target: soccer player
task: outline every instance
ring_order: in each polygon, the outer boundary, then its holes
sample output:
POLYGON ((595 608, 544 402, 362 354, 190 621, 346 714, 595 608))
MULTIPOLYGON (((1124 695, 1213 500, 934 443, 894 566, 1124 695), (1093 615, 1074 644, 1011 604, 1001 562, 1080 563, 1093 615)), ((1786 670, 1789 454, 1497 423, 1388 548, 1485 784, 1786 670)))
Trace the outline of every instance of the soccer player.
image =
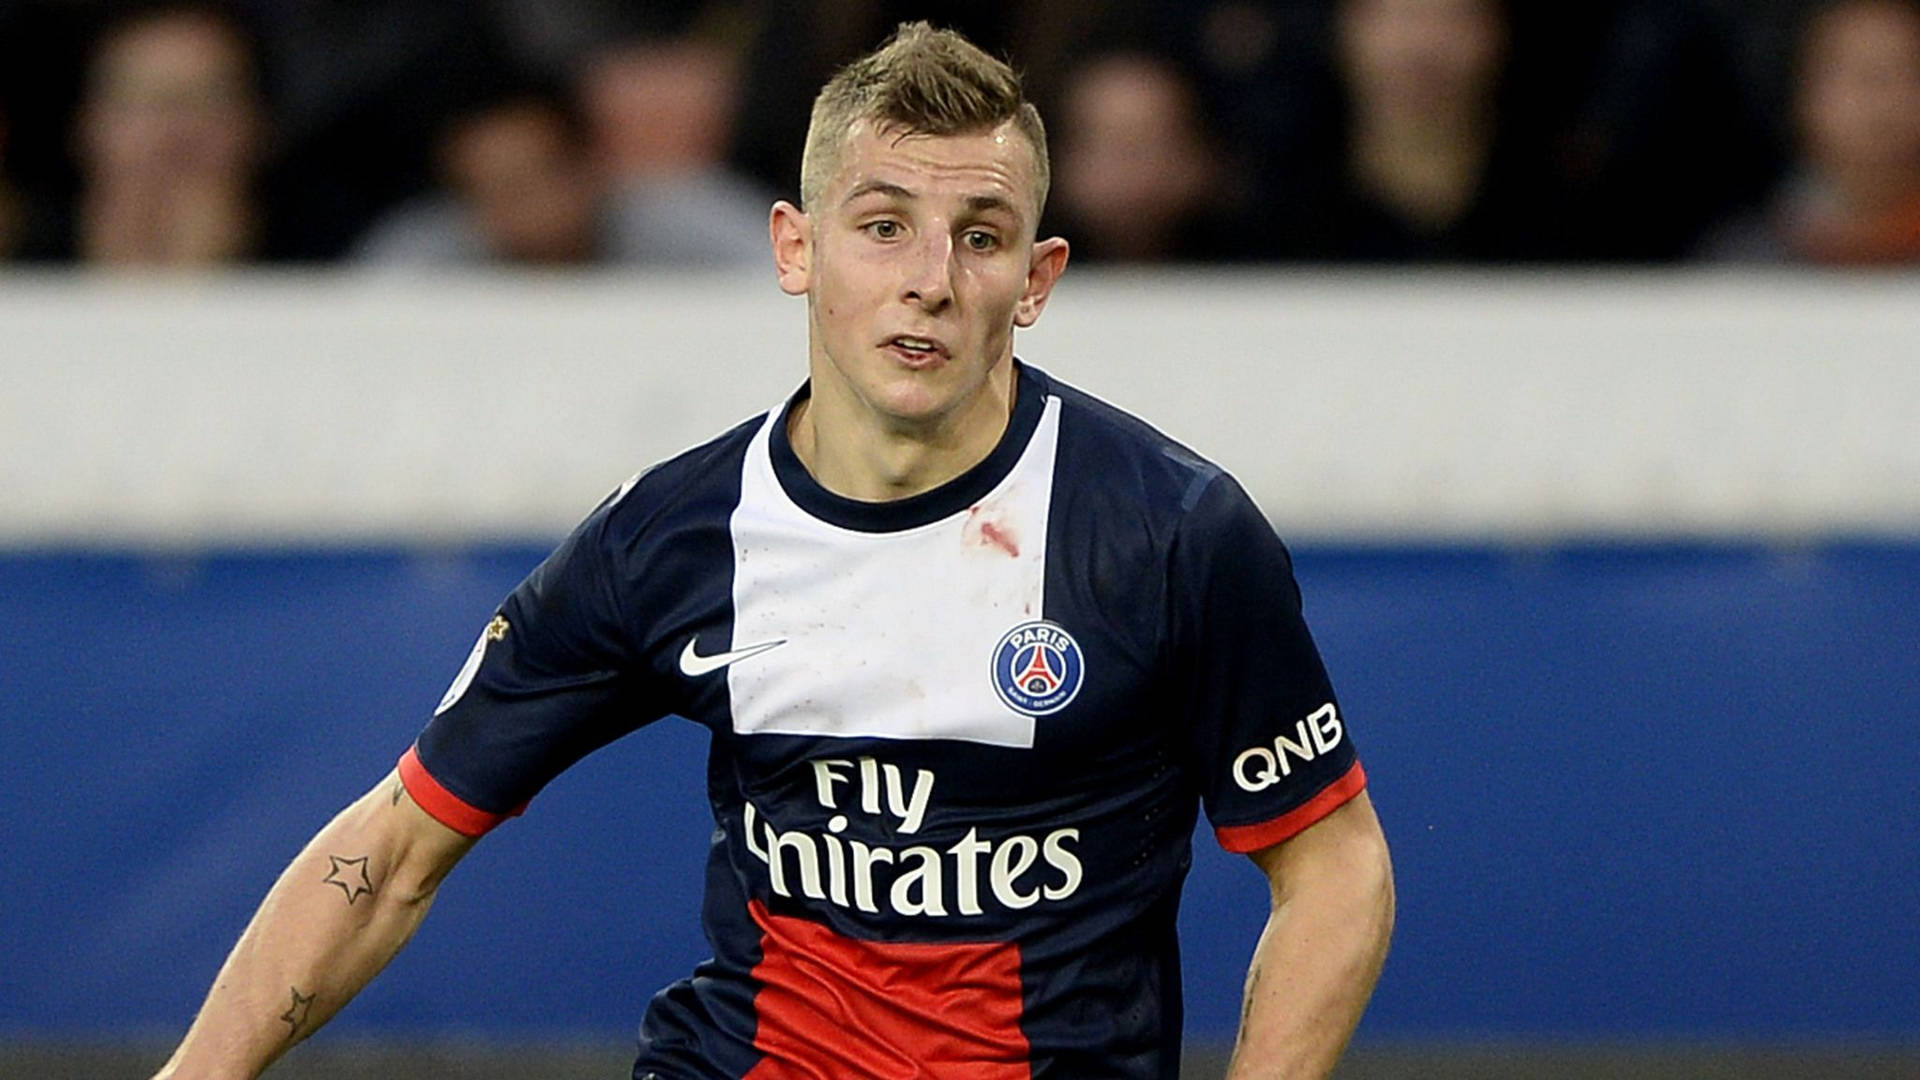
POLYGON ((770 229, 780 287, 808 299, 810 380, 781 406, 637 476, 608 498, 494 613, 437 711, 391 776, 325 827, 271 890, 162 1076, 252 1076, 330 1017, 402 947, 461 854, 581 756, 668 713, 709 727, 713 835, 703 919, 714 957, 654 998, 643 1017, 635 1077, 658 1079, 1176 1077, 1182 1014, 1174 918, 1200 804, 1227 849, 1248 853, 1271 881, 1271 917, 1253 952, 1233 1077, 1324 1077, 1349 1039, 1382 965, 1394 907, 1388 856, 1347 727, 1302 617, 1288 554, 1233 479, 1151 428, 1013 358, 1013 329, 1034 324, 1068 260, 1064 239, 1035 240, 1048 180, 1044 130, 1011 71, 955 35, 915 23, 832 79, 815 102, 798 205, 776 203, 770 229))

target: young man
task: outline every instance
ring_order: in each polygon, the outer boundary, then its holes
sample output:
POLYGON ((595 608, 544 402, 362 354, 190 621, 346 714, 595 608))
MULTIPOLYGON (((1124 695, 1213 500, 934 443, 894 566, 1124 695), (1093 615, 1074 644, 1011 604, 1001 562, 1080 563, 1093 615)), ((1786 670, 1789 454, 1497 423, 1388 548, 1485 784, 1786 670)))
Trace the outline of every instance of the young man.
POLYGON ((636 477, 609 499, 499 607, 433 718, 390 778, 328 825, 276 884, 163 1076, 252 1076, 336 1011, 402 946, 460 855, 583 754, 670 712, 713 730, 709 785, 716 822, 704 918, 715 957, 653 999, 641 1027, 638 1078, 1175 1077, 1182 1020, 1174 916, 1201 799, 1224 845, 1250 854, 1272 881, 1272 917, 1254 952, 1234 1077, 1322 1077, 1332 1068, 1377 979, 1393 914, 1387 854, 1342 717, 1303 621, 1286 551, 1232 478, 1137 421, 1013 360, 1012 331, 1037 320, 1068 258, 1065 240, 1034 238, 1048 183, 1044 132, 1011 71, 956 36, 915 24, 832 80, 815 103, 798 206, 776 204, 770 229, 781 288, 809 299, 810 381, 782 407, 636 477))

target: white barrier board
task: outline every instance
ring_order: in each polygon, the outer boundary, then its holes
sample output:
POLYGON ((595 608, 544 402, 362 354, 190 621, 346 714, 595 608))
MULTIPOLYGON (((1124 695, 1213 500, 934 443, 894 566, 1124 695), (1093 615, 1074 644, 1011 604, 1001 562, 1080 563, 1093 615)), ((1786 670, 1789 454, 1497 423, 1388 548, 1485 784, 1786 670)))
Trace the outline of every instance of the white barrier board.
MULTIPOLYGON (((1920 532, 1920 277, 1674 273, 1540 275, 1280 272, 1113 275, 1070 271, 1039 326, 1016 339, 1021 356, 1152 421, 1235 471, 1292 540, 1543 539, 1566 535, 1796 536, 1920 532)), ((769 273, 742 277, 501 275, 428 279, 342 273, 156 279, 23 275, 0 277, 0 545, 409 542, 557 535, 632 472, 779 401, 804 375, 806 307, 778 293, 769 273)))

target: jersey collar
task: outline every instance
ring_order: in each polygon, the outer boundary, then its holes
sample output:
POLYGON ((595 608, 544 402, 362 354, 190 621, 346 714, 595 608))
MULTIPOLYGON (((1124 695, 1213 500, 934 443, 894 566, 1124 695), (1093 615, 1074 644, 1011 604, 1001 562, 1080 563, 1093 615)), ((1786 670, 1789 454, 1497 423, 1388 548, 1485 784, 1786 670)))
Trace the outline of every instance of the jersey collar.
POLYGON ((1042 416, 1050 388, 1045 375, 1014 358, 1015 402, 1007 427, 993 450, 975 466, 939 487, 903 499, 875 502, 851 499, 822 488, 799 459, 788 436, 788 422, 793 406, 810 396, 810 383, 804 383, 782 408, 769 434, 769 453, 774 472, 785 493, 803 511, 831 525, 855 531, 874 533, 901 531, 927 525, 964 510, 986 496, 1008 475, 1023 453, 1042 416))

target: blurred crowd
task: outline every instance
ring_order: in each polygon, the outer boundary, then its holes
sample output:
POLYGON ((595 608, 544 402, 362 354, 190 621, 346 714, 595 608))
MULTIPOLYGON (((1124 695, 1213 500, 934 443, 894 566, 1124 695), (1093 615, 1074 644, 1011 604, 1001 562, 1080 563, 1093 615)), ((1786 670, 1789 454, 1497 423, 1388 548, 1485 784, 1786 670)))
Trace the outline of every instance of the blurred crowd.
POLYGON ((794 197, 811 97, 830 72, 912 17, 956 28, 1020 68, 1050 125, 1055 181, 1046 227, 1073 240, 1075 262, 1522 263, 1722 261, 1867 265, 1920 263, 1920 0, 996 0, 912 4, 867 0, 236 0, 220 3, 0 0, 0 262, 130 266, 338 262, 397 267, 490 263, 764 265, 770 200, 794 197))

